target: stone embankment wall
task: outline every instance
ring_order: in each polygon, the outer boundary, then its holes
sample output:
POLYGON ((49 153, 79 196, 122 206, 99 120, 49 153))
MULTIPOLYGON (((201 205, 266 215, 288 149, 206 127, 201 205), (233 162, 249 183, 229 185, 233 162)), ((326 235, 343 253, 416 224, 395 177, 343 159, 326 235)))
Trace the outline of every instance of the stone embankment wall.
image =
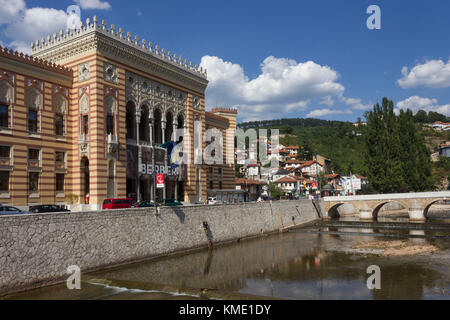
POLYGON ((0 295, 20 290, 43 286, 68 279, 67 268, 72 265, 79 266, 83 273, 163 255, 195 249, 208 247, 208 242, 202 222, 207 222, 209 227, 208 234, 213 244, 217 244, 279 231, 281 229, 314 221, 325 212, 322 201, 288 201, 283 202, 209 206, 200 206, 173 208, 162 208, 157 215, 155 209, 121 210, 97 212, 85 212, 65 214, 51 214, 5 217, 0 217, 0 295))

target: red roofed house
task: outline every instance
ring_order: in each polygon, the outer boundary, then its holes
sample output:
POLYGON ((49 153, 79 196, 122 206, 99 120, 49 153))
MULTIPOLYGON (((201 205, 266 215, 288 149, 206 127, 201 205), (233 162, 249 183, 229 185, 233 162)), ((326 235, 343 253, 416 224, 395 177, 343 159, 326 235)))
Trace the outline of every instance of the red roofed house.
POLYGON ((297 190, 298 180, 295 178, 290 176, 286 176, 275 181, 274 183, 277 187, 281 188, 284 192, 289 193, 293 193, 297 190))
POLYGON ((285 163, 285 168, 287 169, 292 167, 295 168, 303 164, 304 163, 303 161, 295 160, 287 160, 285 163))
POLYGON ((309 161, 305 163, 304 163, 299 167, 302 169, 302 173, 306 176, 316 176, 323 172, 325 172, 324 166, 318 162, 313 160, 314 161, 309 161))

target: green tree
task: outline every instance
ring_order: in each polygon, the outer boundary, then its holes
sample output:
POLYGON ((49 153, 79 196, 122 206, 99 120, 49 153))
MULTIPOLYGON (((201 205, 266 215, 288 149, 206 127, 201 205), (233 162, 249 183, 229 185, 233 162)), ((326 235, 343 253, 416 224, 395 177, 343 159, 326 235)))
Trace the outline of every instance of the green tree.
POLYGON ((383 97, 382 106, 378 104, 374 106, 373 110, 366 113, 365 116, 367 120, 367 126, 365 134, 365 145, 364 158, 368 177, 375 189, 383 193, 397 192, 402 190, 405 186, 402 169, 401 158, 401 146, 399 134, 399 126, 397 117, 394 112, 394 106, 393 102, 383 97))
POLYGON ((320 172, 318 177, 318 181, 320 185, 321 189, 322 188, 328 184, 328 179, 326 178, 326 174, 324 172, 320 172))
POLYGON ((415 116, 414 117, 415 122, 423 124, 428 123, 428 114, 423 110, 419 110, 415 116))
POLYGON ((432 187, 433 182, 431 176, 431 162, 430 153, 426 147, 424 138, 414 121, 414 117, 412 111, 408 109, 407 111, 401 110, 398 117, 399 121, 399 135, 401 143, 400 148, 401 152, 400 156, 406 191, 413 191, 418 192, 428 190, 432 187))
POLYGON ((280 127, 280 133, 285 134, 292 134, 293 132, 293 127, 289 125, 286 124, 280 127))
POLYGON ((431 123, 438 121, 446 122, 447 121, 447 117, 444 115, 436 112, 430 111, 428 115, 428 122, 431 123))
POLYGON ((271 183, 269 186, 271 197, 278 200, 285 195, 285 192, 280 188, 275 185, 276 184, 271 183))

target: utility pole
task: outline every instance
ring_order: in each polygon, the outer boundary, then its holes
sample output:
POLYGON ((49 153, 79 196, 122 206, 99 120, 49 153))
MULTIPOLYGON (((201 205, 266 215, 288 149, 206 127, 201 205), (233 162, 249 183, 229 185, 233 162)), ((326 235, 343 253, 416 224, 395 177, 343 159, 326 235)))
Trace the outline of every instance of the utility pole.
POLYGON ((151 120, 152 125, 152 140, 151 144, 152 152, 152 166, 153 170, 152 174, 153 178, 153 186, 152 191, 153 195, 153 199, 155 207, 156 213, 158 213, 158 205, 156 199, 156 186, 157 188, 156 181, 156 159, 155 140, 156 136, 155 135, 155 118, 153 113, 150 120, 151 120))
POLYGON ((353 175, 351 171, 350 174, 351 188, 352 193, 353 197, 355 195, 354 192, 353 179, 353 175))
POLYGON ((138 148, 138 164, 137 185, 137 202, 141 202, 141 192, 140 188, 141 176, 140 169, 141 171, 142 157, 142 147, 140 144, 140 132, 141 112, 138 110, 136 110, 136 141, 138 148))

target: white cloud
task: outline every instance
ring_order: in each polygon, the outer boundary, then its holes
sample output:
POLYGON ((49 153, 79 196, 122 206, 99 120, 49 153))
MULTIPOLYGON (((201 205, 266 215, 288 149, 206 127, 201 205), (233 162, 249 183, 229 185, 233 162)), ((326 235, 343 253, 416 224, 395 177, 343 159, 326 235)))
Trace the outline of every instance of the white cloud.
POLYGON ((10 23, 14 21, 20 17, 21 13, 25 10, 26 6, 25 1, 23 0, 0 0, 0 25, 10 23))
POLYGON ((315 118, 332 115, 339 115, 348 114, 352 114, 351 110, 340 110, 332 109, 324 108, 326 109, 321 109, 315 110, 309 113, 306 117, 309 118, 315 118))
POLYGON ((361 100, 362 99, 354 98, 347 98, 342 95, 340 97, 339 95, 339 100, 347 105, 352 107, 352 109, 359 110, 366 110, 370 108, 370 106, 368 105, 364 105, 361 100))
POLYGON ((397 103, 395 110, 395 112, 398 114, 402 108, 404 110, 409 109, 415 113, 417 113, 420 109, 428 112, 431 111, 438 112, 447 116, 450 116, 450 104, 444 105, 439 105, 437 99, 433 99, 425 98, 417 96, 413 96, 408 98, 397 103))
POLYGON ((96 9, 103 10, 109 10, 111 9, 111 5, 107 1, 93 0, 75 0, 76 3, 80 5, 81 9, 88 10, 96 9))
POLYGON ((325 105, 329 107, 332 107, 334 104, 335 103, 333 99, 329 96, 328 97, 324 97, 321 102, 318 103, 321 105, 325 105))
POLYGON ((40 8, 38 7, 25 10, 23 17, 7 27, 4 34, 10 39, 14 39, 9 45, 22 52, 29 53, 30 49, 30 43, 39 40, 43 37, 46 38, 50 34, 57 32, 61 29, 65 30, 67 26, 67 22, 68 16, 66 12, 62 10, 58 10, 51 8, 40 8))
POLYGON ((322 103, 330 106, 334 103, 332 97, 342 95, 345 89, 343 85, 337 82, 339 75, 336 71, 327 66, 322 66, 310 61, 298 63, 294 60, 278 58, 271 56, 265 59, 261 65, 261 74, 253 79, 249 79, 240 65, 225 61, 216 56, 204 56, 201 61, 201 66, 207 69, 209 84, 207 91, 207 106, 221 105, 238 107, 240 116, 245 120, 267 119, 271 114, 278 118, 287 113, 306 109, 311 100, 320 99, 322 103))
POLYGON ((431 60, 423 64, 419 64, 410 70, 406 66, 402 68, 402 73, 403 77, 396 82, 404 89, 411 88, 421 86, 432 88, 443 88, 450 87, 450 60, 446 63, 442 60, 431 60))

